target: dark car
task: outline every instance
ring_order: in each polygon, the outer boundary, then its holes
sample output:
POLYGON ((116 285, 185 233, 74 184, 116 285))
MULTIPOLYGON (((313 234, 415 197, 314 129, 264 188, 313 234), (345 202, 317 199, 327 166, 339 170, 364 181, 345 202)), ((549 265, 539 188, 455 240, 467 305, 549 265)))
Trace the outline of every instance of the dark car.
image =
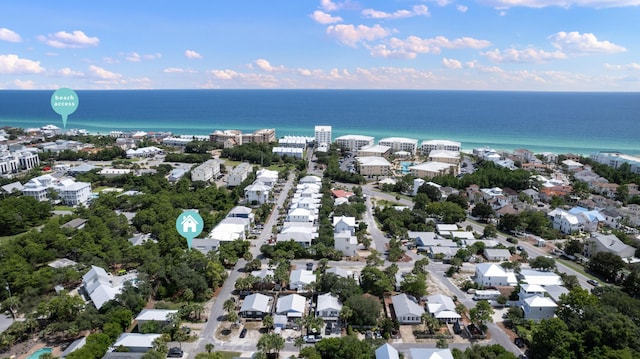
POLYGON ((325 335, 330 335, 332 330, 332 324, 330 323, 328 323, 325 328, 325 335))
POLYGON ((523 247, 519 245, 515 248, 517 248, 517 250, 522 251, 523 249, 523 247))
POLYGON ((245 338, 247 331, 247 329, 245 328, 243 328, 240 333, 239 337, 241 338, 245 338))
POLYGON ((514 343, 517 347, 522 348, 525 346, 525 343, 523 338, 518 337, 514 339, 514 343))
POLYGON ((170 348, 167 354, 167 358, 182 358, 183 354, 183 352, 180 348, 176 347, 171 347, 173 348, 170 348))
POLYGON ((594 286, 595 287, 599 286, 599 282, 595 280, 591 279, 587 280, 587 282, 588 283, 594 286))

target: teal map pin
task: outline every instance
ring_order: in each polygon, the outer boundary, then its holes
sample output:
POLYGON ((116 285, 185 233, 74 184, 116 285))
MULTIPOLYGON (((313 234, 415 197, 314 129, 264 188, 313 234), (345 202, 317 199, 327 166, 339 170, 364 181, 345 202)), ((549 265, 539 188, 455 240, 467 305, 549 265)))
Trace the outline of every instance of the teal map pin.
POLYGON ((67 119, 70 114, 74 113, 77 109, 79 104, 79 100, 76 92, 71 89, 67 88, 61 88, 56 90, 51 97, 51 105, 52 109, 62 117, 63 125, 65 129, 66 127, 67 119))
POLYGON ((201 233, 204 227, 204 222, 201 216, 195 211, 191 210, 187 210, 182 213, 178 217, 176 221, 176 228, 179 234, 187 239, 188 248, 191 249, 192 244, 192 240, 201 233))

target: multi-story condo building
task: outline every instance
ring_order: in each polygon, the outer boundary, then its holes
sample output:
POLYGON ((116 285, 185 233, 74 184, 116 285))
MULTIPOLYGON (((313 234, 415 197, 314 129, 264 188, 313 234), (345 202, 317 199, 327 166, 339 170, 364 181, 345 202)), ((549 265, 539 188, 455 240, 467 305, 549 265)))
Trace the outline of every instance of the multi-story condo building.
POLYGON ((636 173, 640 173, 640 158, 626 154, 621 153, 617 152, 598 152, 590 155, 591 159, 597 162, 618 169, 622 164, 626 163, 630 165, 631 172, 636 173))
POLYGON ((332 141, 332 127, 330 126, 315 126, 315 132, 314 130, 316 145, 319 146, 324 145, 328 146, 332 141))
POLYGON ((212 159, 205 162, 191 171, 191 177, 192 181, 203 181, 207 182, 216 177, 220 172, 221 167, 220 166, 220 160, 212 159))
POLYGON ((91 184, 86 182, 77 182, 70 185, 61 188, 59 191, 60 198, 66 205, 73 206, 85 203, 90 199, 91 193, 91 184))
POLYGON ((357 152, 357 157, 369 157, 373 156, 382 157, 388 158, 391 154, 391 148, 388 146, 376 145, 368 146, 360 148, 357 152))
POLYGON ((428 155, 431 151, 436 150, 441 150, 454 151, 459 152, 461 149, 461 143, 459 142, 447 140, 426 140, 422 142, 421 151, 424 155, 428 155))
POLYGON ((227 183, 229 187, 233 187, 239 185, 246 179, 253 169, 250 163, 242 162, 232 170, 228 177, 227 183))
POLYGON ((391 174, 391 163, 382 157, 373 156, 371 157, 356 157, 358 165, 359 173, 364 176, 386 176, 391 174))
POLYGON ((409 138, 399 137, 390 137, 388 138, 384 138, 378 141, 379 145, 387 146, 391 147, 393 153, 401 151, 407 152, 415 156, 417 149, 418 140, 409 138))
POLYGON ((374 146, 374 137, 370 136, 358 135, 347 135, 341 136, 336 138, 335 141, 338 146, 344 149, 351 151, 357 151, 363 147, 370 146, 374 146))

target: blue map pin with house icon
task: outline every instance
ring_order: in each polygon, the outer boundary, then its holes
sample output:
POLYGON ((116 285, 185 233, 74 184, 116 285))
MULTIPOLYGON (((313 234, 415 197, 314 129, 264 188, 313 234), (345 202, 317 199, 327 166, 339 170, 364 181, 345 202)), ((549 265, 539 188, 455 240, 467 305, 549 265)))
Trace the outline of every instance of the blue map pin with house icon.
POLYGON ((193 210, 186 210, 179 215, 176 221, 176 228, 179 234, 187 239, 188 248, 191 249, 193 238, 197 237, 202 231, 204 227, 204 222, 202 218, 199 213, 193 210))

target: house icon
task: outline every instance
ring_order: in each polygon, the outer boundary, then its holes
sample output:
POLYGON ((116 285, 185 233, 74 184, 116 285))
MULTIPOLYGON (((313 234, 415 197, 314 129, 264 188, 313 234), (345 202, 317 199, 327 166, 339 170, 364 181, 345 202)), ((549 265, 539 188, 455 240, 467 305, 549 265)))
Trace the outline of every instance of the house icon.
POLYGON ((190 232, 194 232, 195 233, 197 231, 198 221, 190 215, 188 215, 182 217, 181 226, 182 224, 182 232, 186 233, 190 232))

